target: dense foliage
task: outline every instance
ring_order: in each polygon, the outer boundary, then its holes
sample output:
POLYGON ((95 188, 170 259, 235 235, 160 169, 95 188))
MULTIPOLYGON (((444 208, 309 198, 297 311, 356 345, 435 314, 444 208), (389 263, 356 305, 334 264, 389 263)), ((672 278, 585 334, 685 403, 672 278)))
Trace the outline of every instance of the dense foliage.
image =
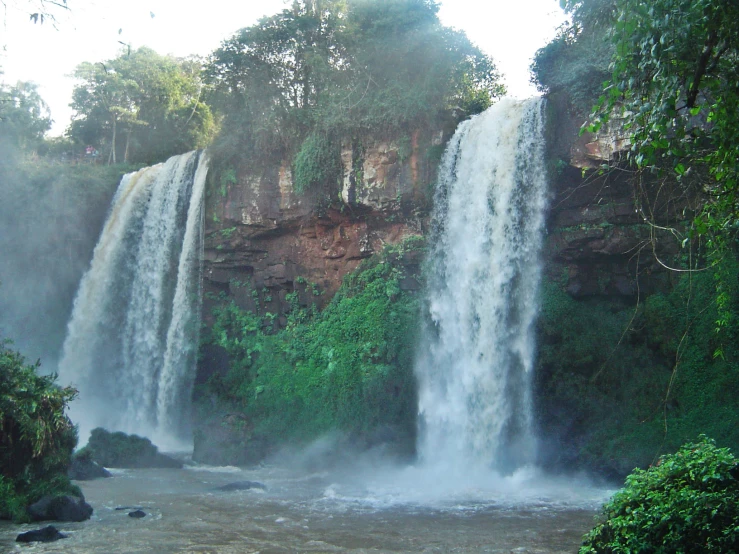
MULTIPOLYGON (((420 246, 419 240, 408 240, 400 246, 388 248, 384 253, 364 262, 356 272, 349 275, 329 305, 319 314, 299 306, 297 291, 287 298, 294 306, 285 329, 274 333, 272 313, 263 317, 242 310, 233 303, 226 303, 215 310, 216 319, 205 342, 223 347, 229 355, 230 371, 224 376, 214 375, 199 395, 199 421, 231 414, 225 423, 239 440, 232 443, 232 460, 256 461, 277 445, 289 442, 303 444, 330 432, 339 432, 367 446, 377 442, 392 442, 407 450, 413 448, 415 428, 415 386, 412 367, 418 306, 413 293, 401 289, 401 281, 408 276, 405 264, 410 257, 416 264, 420 246), (220 405, 218 413, 214 412, 212 402, 215 397, 220 405)), ((209 437, 201 436, 195 442, 207 441, 209 437)))
POLYGON ((182 60, 160 55, 150 49, 143 47, 137 50, 124 52, 114 59, 95 63, 84 62, 76 68, 74 75, 79 81, 73 92, 72 106, 76 113, 68 133, 75 142, 83 146, 91 145, 100 151, 109 164, 117 161, 153 163, 162 161, 173 155, 205 146, 216 128, 210 109, 202 100, 203 86, 200 80, 201 65, 197 60, 182 60))
POLYGON ((597 99, 602 93, 604 82, 610 78, 609 64, 615 48, 606 31, 606 24, 611 21, 609 6, 612 4, 611 0, 590 0, 587 4, 590 9, 582 13, 578 12, 579 17, 574 17, 570 23, 562 26, 553 40, 537 52, 531 66, 531 79, 540 91, 550 94, 564 92, 570 97, 576 113, 582 117, 588 116, 597 99))
MULTIPOLYGON (((238 32, 215 52, 207 68, 208 82, 213 86, 212 103, 224 116, 223 126, 214 146, 215 158, 248 167, 296 157, 297 169, 323 164, 305 159, 312 153, 335 160, 339 154, 339 138, 355 138, 360 135, 379 137, 391 132, 396 138, 438 120, 442 111, 457 107, 466 114, 479 112, 504 92, 492 60, 471 44, 463 34, 442 26, 437 17, 438 6, 431 0, 295 0, 291 8, 238 32), (319 143, 332 149, 314 148, 319 143)), ((313 185, 313 181, 300 178, 301 188, 313 185)))
MULTIPOLYGON (((715 277, 710 271, 682 275, 670 292, 651 295, 645 302, 637 306, 597 297, 583 300, 573 299, 555 283, 546 283, 542 296, 536 381, 540 427, 548 462, 570 467, 577 465, 594 469, 609 477, 621 478, 635 467, 646 467, 659 453, 673 451, 702 432, 717 437, 722 445, 739 448, 739 430, 735 424, 739 406, 739 348, 739 321, 733 316, 721 335, 715 332, 715 323, 719 309, 715 302, 715 277), (723 357, 712 356, 720 345, 723 349, 723 357), (562 443, 570 445, 570 450, 562 448, 562 443)), ((734 315, 739 309, 739 285, 734 278, 727 292, 730 299, 727 307, 734 315)), ((739 270, 739 263, 728 258, 720 265, 720 271, 735 276, 739 270)))
POLYGON ((29 365, 19 353, 9 348, 7 342, 1 342, 0 347, 0 518, 9 518, 19 522, 29 519, 26 510, 27 506, 48 494, 80 493, 78 489, 71 484, 66 474, 72 452, 77 442, 77 431, 65 413, 66 404, 76 396, 75 389, 57 387, 54 383, 54 376, 41 376, 37 374, 38 363, 29 365))
POLYGON ((739 550, 739 462, 727 448, 717 448, 713 441, 704 436, 696 443, 687 443, 675 454, 664 456, 646 470, 637 469, 627 478, 625 487, 604 506, 603 513, 604 520, 585 536, 580 554, 644 553, 717 552, 727 553, 739 550))
POLYGON ((15 86, 0 85, 0 149, 15 148, 27 150, 32 150, 36 148, 42 143, 44 134, 51 126, 52 121, 47 105, 40 96, 36 84, 25 82, 18 82, 15 86))
POLYGON ((739 76, 739 30, 735 24, 739 15, 739 5, 732 0, 563 0, 562 5, 572 14, 572 23, 555 42, 539 52, 533 68, 542 87, 551 88, 557 85, 557 68, 563 64, 569 70, 588 59, 587 46, 598 35, 609 41, 611 55, 601 61, 601 68, 608 67, 609 77, 603 84, 601 93, 590 99, 596 106, 588 129, 595 132, 610 121, 613 129, 623 129, 631 144, 627 157, 638 170, 653 172, 667 169, 677 179, 705 196, 704 211, 695 219, 694 234, 707 237, 713 257, 720 257, 735 246, 739 224, 738 192, 739 172, 739 91, 735 85, 739 76))

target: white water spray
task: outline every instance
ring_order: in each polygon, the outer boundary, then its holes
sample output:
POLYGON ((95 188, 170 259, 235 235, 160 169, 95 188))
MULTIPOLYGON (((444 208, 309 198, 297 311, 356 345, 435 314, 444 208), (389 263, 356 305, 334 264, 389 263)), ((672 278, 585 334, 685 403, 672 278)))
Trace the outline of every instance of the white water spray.
POLYGON ((77 387, 80 395, 71 408, 72 419, 79 424, 83 442, 91 429, 97 426, 148 436, 160 445, 173 446, 173 440, 187 434, 186 416, 193 380, 199 325, 203 198, 208 159, 204 153, 191 152, 123 177, 88 271, 82 279, 75 301, 59 368, 61 382, 77 387))
POLYGON ((543 101, 537 99, 524 102, 506 99, 476 117, 461 124, 444 154, 436 193, 427 302, 429 323, 417 362, 420 425, 419 454, 423 463, 464 471, 492 469, 506 473, 535 462, 535 440, 532 422, 530 385, 534 356, 534 329, 540 273, 539 254, 541 246, 547 193, 544 159, 543 101))

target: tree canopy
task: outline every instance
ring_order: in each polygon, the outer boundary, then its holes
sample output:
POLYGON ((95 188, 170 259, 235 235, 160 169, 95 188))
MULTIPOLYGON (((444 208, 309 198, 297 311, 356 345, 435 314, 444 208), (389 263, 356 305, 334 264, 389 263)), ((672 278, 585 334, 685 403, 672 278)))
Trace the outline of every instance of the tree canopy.
POLYGON ((48 107, 39 94, 35 84, 28 82, 18 82, 14 86, 0 85, 0 138, 6 147, 13 147, 26 150, 33 150, 42 142, 44 135, 50 128, 52 122, 48 107))
POLYGON ((203 86, 200 80, 200 64, 195 60, 180 60, 158 54, 150 49, 142 47, 137 50, 124 52, 114 59, 104 62, 79 64, 73 75, 81 82, 74 88, 72 106, 76 113, 67 134, 77 143, 95 145, 104 153, 109 163, 134 161, 148 163, 160 161, 174 154, 205 146, 213 133, 215 126, 210 109, 202 100, 203 86))
POLYGON ((735 242, 739 228, 739 208, 737 194, 739 182, 739 51, 739 4, 732 0, 561 0, 562 6, 572 14, 572 21, 555 41, 568 46, 556 52, 552 44, 539 51, 532 69, 542 88, 551 90, 559 85, 553 68, 557 64, 569 69, 584 58, 577 48, 596 35, 608 42, 610 55, 600 63, 601 74, 606 69, 607 80, 600 85, 600 94, 589 99, 595 106, 588 129, 597 132, 603 124, 617 116, 630 136, 631 147, 627 157, 638 170, 654 172, 668 168, 679 181, 697 180, 698 189, 706 198, 704 211, 695 219, 694 232, 708 238, 714 253, 735 242))
POLYGON ((289 9, 242 30, 228 40, 214 53, 206 70, 213 105, 224 115, 223 127, 216 143, 216 152, 225 157, 237 156, 244 161, 261 161, 295 155, 307 139, 312 144, 331 144, 337 135, 370 134, 377 136, 427 125, 446 109, 458 107, 465 113, 478 113, 505 92, 494 64, 462 34, 441 25, 437 16, 438 6, 431 0, 296 0, 289 9), (316 133, 328 138, 322 141, 309 137, 316 133))

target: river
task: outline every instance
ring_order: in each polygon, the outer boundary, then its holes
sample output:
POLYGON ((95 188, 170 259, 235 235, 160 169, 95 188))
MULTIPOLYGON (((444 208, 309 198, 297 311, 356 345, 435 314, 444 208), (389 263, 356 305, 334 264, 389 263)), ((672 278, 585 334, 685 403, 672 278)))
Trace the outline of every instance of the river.
POLYGON ((47 524, 17 525, 0 521, 0 552, 109 553, 257 553, 327 552, 378 553, 412 552, 427 553, 576 553, 583 534, 593 525, 593 518, 609 492, 579 480, 547 478, 525 469, 507 478, 492 478, 480 485, 451 480, 412 468, 389 469, 368 465, 352 471, 321 472, 269 466, 247 470, 233 467, 217 468, 190 465, 184 469, 114 470, 114 478, 79 483, 95 514, 85 523, 54 523, 69 538, 52 543, 15 544, 15 535, 47 524), (259 481, 268 488, 223 492, 215 488, 239 480, 259 481), (118 507, 140 507, 148 514, 142 519, 134 519, 118 507))

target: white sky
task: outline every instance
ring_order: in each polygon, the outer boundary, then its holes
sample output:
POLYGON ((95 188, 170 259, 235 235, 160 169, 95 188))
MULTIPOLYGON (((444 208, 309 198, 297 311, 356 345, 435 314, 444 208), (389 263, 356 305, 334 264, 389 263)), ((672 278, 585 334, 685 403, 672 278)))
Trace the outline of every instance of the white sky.
MULTIPOLYGON (((72 114, 69 106, 74 80, 69 76, 77 65, 84 61, 97 62, 115 57, 121 47, 119 40, 134 47, 149 46, 159 53, 183 56, 194 54, 206 55, 237 30, 255 23, 262 16, 274 14, 289 4, 289 0, 215 0, 190 4, 193 8, 182 8, 187 3, 177 0, 68 0, 71 12, 59 14, 56 24, 33 25, 25 13, 8 6, 4 25, 0 26, 0 45, 5 49, 0 55, 0 66, 5 73, 0 79, 12 84, 19 79, 39 83, 41 95, 49 105, 55 122, 51 134, 60 135, 68 125, 72 114)), ((532 96, 537 92, 529 83, 528 67, 535 52, 554 36, 556 28, 564 19, 557 0, 442 0, 440 18, 444 24, 463 30, 472 41, 493 58, 504 75, 510 94, 520 97, 532 96)), ((18 0, 17 5, 29 5, 25 0, 18 0)))

